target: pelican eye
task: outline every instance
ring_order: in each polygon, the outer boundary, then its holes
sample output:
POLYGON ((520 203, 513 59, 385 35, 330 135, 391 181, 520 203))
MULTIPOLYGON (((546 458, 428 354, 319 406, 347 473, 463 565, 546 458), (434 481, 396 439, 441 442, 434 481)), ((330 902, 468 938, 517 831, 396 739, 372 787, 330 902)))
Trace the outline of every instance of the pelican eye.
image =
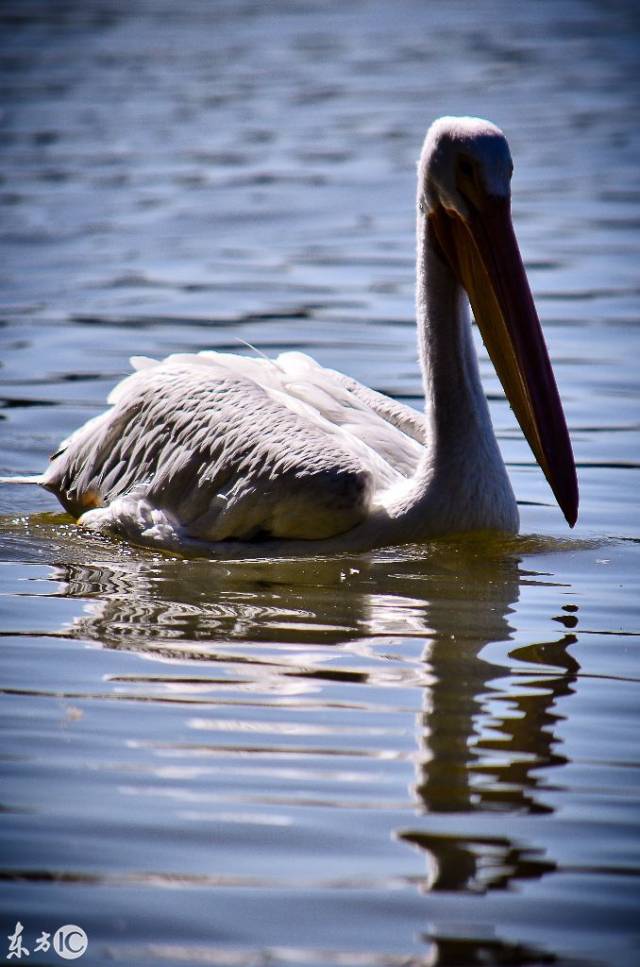
POLYGON ((421 198, 418 204, 419 210, 422 214, 425 214, 426 210, 426 205, 425 200, 421 198))
POLYGON ((458 165, 460 173, 461 174, 466 177, 473 179, 474 175, 474 166, 468 158, 464 157, 460 157, 459 160, 458 165))

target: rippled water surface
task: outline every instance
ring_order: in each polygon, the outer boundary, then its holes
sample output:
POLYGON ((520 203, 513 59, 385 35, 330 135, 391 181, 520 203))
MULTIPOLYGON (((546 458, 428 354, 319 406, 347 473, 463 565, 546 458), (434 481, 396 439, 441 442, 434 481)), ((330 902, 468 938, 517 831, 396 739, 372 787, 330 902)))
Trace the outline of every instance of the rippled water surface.
POLYGON ((0 474, 39 472, 62 437, 99 410, 133 354, 210 348, 270 353, 296 347, 420 408, 412 303, 415 158, 428 123, 440 113, 477 113, 504 127, 515 155, 514 217, 573 436, 582 494, 581 522, 569 532, 517 428, 483 348, 480 362, 497 432, 521 506, 522 538, 508 542, 447 542, 334 559, 221 563, 159 556, 82 534, 45 493, 17 486, 0 490, 3 765, 2 942, 20 920, 33 965, 60 959, 33 950, 36 935, 76 922, 90 937, 84 964, 331 965, 634 964, 640 956, 639 748, 640 720, 638 311, 640 242, 638 19, 635 3, 254 2, 9 0, 0 7, 0 202, 1 354, 0 474))

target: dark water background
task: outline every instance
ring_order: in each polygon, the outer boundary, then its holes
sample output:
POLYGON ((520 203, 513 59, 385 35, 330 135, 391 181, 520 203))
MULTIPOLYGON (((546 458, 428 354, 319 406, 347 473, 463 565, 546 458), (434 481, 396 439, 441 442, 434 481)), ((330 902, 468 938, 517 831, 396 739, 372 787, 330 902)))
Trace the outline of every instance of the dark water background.
POLYGON ((70 922, 84 926, 91 945, 81 964, 248 965, 639 964, 640 826, 639 410, 640 118, 638 4, 585 2, 262 2, 6 0, 0 7, 0 281, 0 474, 38 472, 61 438, 101 408, 109 388, 128 370, 128 355, 214 348, 248 353, 244 340, 266 353, 295 348, 420 407, 412 302, 415 161, 428 123, 445 112, 480 114, 504 127, 515 157, 514 218, 572 430, 582 491, 581 522, 569 533, 516 426, 483 349, 482 370, 497 431, 521 505, 523 539, 491 546, 454 542, 330 560, 228 564, 163 558, 82 535, 40 491, 12 488, 0 491, 3 767, 1 942, 20 919, 33 965, 60 960, 32 950, 36 935, 70 922))

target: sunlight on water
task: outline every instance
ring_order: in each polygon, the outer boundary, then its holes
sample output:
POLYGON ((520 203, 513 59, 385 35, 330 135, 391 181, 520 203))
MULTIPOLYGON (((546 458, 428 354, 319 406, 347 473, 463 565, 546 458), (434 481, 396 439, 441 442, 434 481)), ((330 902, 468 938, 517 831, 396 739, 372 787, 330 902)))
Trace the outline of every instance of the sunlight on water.
POLYGON ((217 349, 271 354, 295 347, 419 408, 422 398, 413 327, 413 225, 415 162, 427 124, 440 113, 478 113, 504 127, 515 155, 514 218, 570 424, 581 485, 581 516, 574 532, 567 528, 515 422, 481 343, 481 370, 498 436, 520 504, 522 535, 509 541, 479 536, 331 558, 218 560, 154 553, 86 534, 35 487, 0 490, 3 767, 2 936, 22 922, 31 964, 47 960, 32 949, 39 933, 77 922, 90 937, 86 963, 181 965, 321 965, 632 964, 637 956, 640 853, 638 788, 640 537, 635 480, 640 465, 638 403, 638 25, 631 5, 547 4, 334 4, 159 2, 47 3, 30 0, 3 6, 0 61, 3 95, 0 197, 2 249, 0 475, 38 473, 63 437, 100 409, 131 355, 217 349))

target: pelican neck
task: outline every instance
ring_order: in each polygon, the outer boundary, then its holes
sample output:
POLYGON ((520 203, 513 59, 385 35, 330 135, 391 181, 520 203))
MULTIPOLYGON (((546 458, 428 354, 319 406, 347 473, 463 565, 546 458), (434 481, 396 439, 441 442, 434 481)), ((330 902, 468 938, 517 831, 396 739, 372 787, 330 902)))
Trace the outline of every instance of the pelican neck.
POLYGON ((439 249, 431 219, 419 215, 417 230, 416 306, 419 356, 423 378, 428 451, 432 461, 440 462, 454 447, 456 451, 481 437, 495 439, 487 402, 481 383, 476 350, 474 346, 467 295, 439 249))
POLYGON ((425 450, 414 475, 405 487, 391 493, 385 502, 390 534, 403 539, 419 540, 440 534, 478 530, 497 530, 515 533, 518 528, 517 506, 494 433, 487 403, 481 383, 466 293, 441 254, 428 218, 419 217, 418 226, 416 302, 420 361, 424 380, 425 412, 425 450))

